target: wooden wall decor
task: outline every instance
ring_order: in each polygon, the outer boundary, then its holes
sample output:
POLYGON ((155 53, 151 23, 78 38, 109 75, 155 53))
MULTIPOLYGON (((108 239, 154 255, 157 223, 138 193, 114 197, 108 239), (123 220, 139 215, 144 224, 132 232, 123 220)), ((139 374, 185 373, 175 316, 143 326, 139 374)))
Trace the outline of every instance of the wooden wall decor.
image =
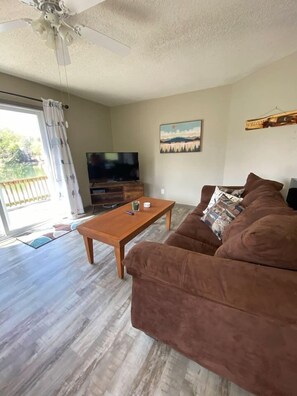
POLYGON ((264 117, 248 120, 246 122, 245 130, 252 130, 265 128, 272 127, 283 126, 288 125, 297 124, 297 110, 292 111, 284 112, 281 113, 270 115, 264 117))

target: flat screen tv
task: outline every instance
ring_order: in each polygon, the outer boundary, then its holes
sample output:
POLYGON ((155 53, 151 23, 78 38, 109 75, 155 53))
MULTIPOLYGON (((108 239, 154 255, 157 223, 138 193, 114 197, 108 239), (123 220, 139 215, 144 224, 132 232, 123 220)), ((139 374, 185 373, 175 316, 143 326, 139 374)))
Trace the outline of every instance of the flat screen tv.
POLYGON ((90 182, 123 181, 132 181, 139 180, 139 171, 138 152, 90 152, 86 153, 89 179, 90 182))

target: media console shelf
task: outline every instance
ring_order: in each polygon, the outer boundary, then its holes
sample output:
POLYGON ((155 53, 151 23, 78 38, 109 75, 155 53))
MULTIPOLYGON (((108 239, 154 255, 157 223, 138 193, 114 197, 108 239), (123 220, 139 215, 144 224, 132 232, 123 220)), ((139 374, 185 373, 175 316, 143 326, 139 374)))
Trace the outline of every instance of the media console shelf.
POLYGON ((123 204, 134 200, 144 195, 144 188, 143 183, 134 181, 129 182, 122 182, 90 183, 90 187, 91 203, 93 207, 101 205, 108 205, 123 204))

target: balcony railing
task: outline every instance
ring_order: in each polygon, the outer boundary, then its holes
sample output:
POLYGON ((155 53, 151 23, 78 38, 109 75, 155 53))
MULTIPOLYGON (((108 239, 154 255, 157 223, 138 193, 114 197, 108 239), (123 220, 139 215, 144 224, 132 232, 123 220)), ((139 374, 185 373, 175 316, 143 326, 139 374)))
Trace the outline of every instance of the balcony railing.
POLYGON ((9 181, 0 182, 0 188, 2 192, 2 196, 5 204, 7 208, 9 208, 35 202, 45 201, 50 199, 50 195, 48 185, 48 180, 47 176, 41 176, 39 177, 21 179, 9 181))

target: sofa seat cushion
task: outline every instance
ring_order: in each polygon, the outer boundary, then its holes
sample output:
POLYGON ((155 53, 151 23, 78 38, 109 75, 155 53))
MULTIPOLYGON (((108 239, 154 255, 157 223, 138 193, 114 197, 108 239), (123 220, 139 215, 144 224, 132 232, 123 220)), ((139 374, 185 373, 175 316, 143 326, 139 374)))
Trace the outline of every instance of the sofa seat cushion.
POLYGON ((230 238, 240 233, 256 221, 266 216, 271 214, 288 215, 293 214, 294 210, 286 206, 284 207, 265 207, 267 206, 260 207, 252 205, 248 207, 233 221, 225 228, 222 239, 224 243, 230 238))
POLYGON ((165 244, 172 246, 173 246, 200 253, 213 256, 215 253, 217 249, 217 247, 213 245, 208 244, 184 235, 179 234, 175 232, 171 234, 165 242, 165 244))
POLYGON ((256 221, 250 226, 240 233, 230 238, 216 251, 215 255, 220 257, 243 261, 286 269, 297 270, 297 215, 287 215, 271 214, 256 221))
POLYGON ((178 228, 176 231, 177 234, 183 235, 190 238, 207 244, 213 246, 217 248, 221 245, 221 242, 207 225, 201 221, 201 217, 194 213, 190 213, 178 228))
POLYGON ((250 173, 247 178, 245 186, 244 185, 244 190, 243 197, 245 196, 252 191, 261 186, 269 186, 276 191, 281 191, 282 187, 283 189, 283 184, 276 181, 261 178, 253 173, 250 173))

